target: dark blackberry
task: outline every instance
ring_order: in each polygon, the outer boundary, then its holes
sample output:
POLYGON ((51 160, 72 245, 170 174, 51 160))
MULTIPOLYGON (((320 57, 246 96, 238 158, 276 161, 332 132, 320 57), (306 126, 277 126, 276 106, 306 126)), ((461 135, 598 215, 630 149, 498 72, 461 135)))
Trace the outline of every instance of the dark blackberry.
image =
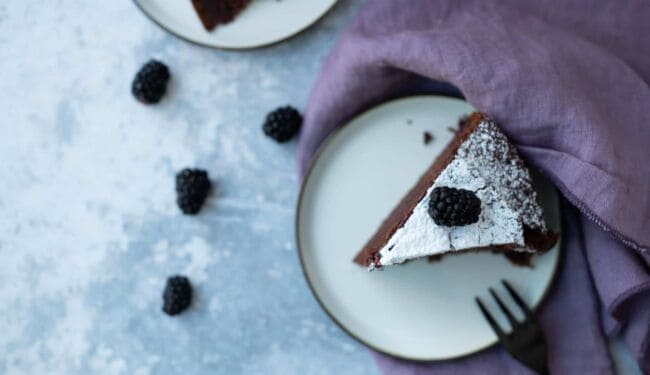
POLYGON ((184 214, 195 214, 199 212, 211 189, 211 183, 205 170, 185 168, 176 175, 176 181, 177 203, 179 207, 184 214))
POLYGON ((299 130, 302 123, 302 116, 296 109, 290 106, 285 106, 276 109, 268 114, 263 125, 263 130, 266 135, 281 143, 289 140, 294 137, 299 130))
POLYGON ((144 65, 143 65, 136 75, 132 83, 132 94, 141 102, 147 104, 158 103, 165 93, 167 84, 170 77, 169 71, 166 65, 156 60, 151 60, 144 65))
POLYGON ((481 210, 481 201, 472 191, 447 187, 437 187, 431 191, 428 209, 428 213, 437 225, 446 226, 462 226, 474 223, 478 221, 481 210))
POLYGON ((162 310, 167 314, 171 316, 176 315, 180 313, 190 306, 192 298, 192 287, 187 277, 177 275, 168 278, 166 284, 163 294, 163 306, 162 310))

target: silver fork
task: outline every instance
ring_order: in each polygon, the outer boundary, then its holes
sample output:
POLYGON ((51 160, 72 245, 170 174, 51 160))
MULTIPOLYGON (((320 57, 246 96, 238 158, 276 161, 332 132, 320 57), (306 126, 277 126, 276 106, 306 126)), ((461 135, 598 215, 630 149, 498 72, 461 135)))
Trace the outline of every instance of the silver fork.
POLYGON ((547 363, 547 350, 546 341, 542 330, 528 306, 512 287, 506 280, 500 280, 512 298, 524 313, 525 319, 521 322, 516 319, 512 313, 505 305, 492 288, 488 288, 490 293, 506 317, 512 328, 512 333, 505 333, 505 332, 486 308, 478 296, 474 299, 487 321, 496 334, 500 342, 513 357, 526 366, 540 374, 549 374, 547 363))

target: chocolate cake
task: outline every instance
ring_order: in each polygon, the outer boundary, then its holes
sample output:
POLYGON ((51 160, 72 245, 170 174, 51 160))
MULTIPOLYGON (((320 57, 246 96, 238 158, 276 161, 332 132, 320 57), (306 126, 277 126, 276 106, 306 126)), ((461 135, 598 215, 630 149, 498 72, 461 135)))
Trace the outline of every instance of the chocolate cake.
POLYGON ((217 25, 229 23, 234 20, 237 15, 245 8, 246 8, 252 0, 192 0, 193 5, 204 27, 208 31, 212 31, 217 25))
POLYGON ((414 258, 427 257, 438 260, 442 255, 476 251, 487 251, 503 253, 516 264, 527 264, 533 254, 546 251, 556 242, 557 236, 548 230, 528 170, 516 150, 495 122, 482 113, 476 112, 461 122, 453 140, 391 213, 355 258, 355 262, 371 269, 404 262, 414 258))

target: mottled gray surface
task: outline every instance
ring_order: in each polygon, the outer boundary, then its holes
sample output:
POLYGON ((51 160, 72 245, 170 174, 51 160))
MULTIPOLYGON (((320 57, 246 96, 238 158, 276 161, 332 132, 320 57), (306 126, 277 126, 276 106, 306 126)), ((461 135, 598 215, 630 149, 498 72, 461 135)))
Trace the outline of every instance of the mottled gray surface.
POLYGON ((366 349, 342 333, 319 308, 303 278, 295 249, 293 224, 297 189, 294 154, 296 144, 278 145, 261 135, 260 123, 268 109, 288 103, 303 108, 322 59, 361 1, 344 1, 319 24, 294 39, 270 48, 246 52, 224 52, 194 46, 173 37, 152 23, 128 0, 105 2, 74 1, 40 2, 13 0, 0 2, 0 178, 0 374, 335 374, 375 374, 377 370, 366 349), (175 205, 173 175, 184 166, 206 167, 216 184, 216 193, 199 217, 183 217, 175 205), (166 62, 174 75, 170 92, 160 105, 148 107, 138 104, 129 94, 131 78, 142 63, 153 56, 166 62), (199 297, 187 313, 173 319, 161 313, 161 293, 166 277, 176 272, 189 275, 199 297))

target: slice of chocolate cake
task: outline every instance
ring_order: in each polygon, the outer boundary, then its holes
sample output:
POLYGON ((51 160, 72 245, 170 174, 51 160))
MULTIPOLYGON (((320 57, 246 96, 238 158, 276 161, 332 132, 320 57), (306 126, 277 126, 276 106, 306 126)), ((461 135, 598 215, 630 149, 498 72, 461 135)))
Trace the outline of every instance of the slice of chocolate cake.
POLYGON ((495 123, 482 113, 473 113, 470 117, 461 121, 460 128, 455 137, 443 152, 392 212, 353 261, 371 269, 404 262, 411 259, 471 251, 489 251, 503 253, 520 264, 528 263, 532 254, 546 251, 556 242, 556 236, 547 229, 529 172, 513 146, 495 123))
POLYGON ((208 31, 212 31, 217 25, 229 23, 234 20, 237 15, 245 8, 246 8, 252 0, 192 0, 193 5, 204 27, 208 31))

